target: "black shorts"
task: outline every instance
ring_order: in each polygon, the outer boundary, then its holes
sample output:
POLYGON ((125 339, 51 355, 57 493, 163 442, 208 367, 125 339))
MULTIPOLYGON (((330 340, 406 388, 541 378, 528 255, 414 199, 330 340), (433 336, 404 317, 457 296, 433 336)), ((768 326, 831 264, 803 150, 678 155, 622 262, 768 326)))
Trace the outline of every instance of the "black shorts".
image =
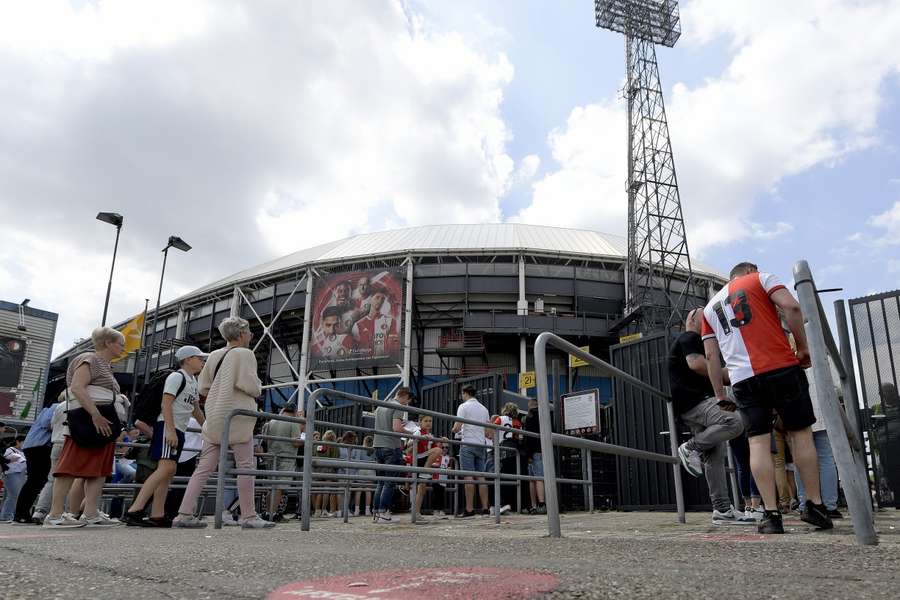
POLYGON ((810 426, 816 422, 810 397, 805 372, 798 366, 792 366, 757 375, 737 383, 733 387, 737 406, 745 425, 748 437, 769 434, 773 427, 773 409, 778 413, 787 431, 798 431, 810 426))
POLYGON ((174 448, 168 445, 165 440, 165 425, 163 421, 157 421, 153 427, 153 437, 151 443, 151 458, 154 460, 172 460, 177 463, 185 444, 185 434, 176 428, 176 436, 179 444, 174 448))

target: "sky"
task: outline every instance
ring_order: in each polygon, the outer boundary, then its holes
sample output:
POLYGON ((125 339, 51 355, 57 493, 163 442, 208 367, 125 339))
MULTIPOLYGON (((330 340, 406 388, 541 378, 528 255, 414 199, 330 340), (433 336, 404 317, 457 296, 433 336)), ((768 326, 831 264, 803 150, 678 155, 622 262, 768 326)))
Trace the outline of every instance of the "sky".
MULTIPOLYGON (((145 298, 156 299, 162 250, 169 235, 179 235, 194 247, 188 254, 170 251, 162 302, 240 270, 306 247, 369 231, 428 224, 518 222, 626 233, 626 130, 621 91, 625 74, 623 36, 594 27, 593 2, 520 0, 332 0, 328 2, 162 0, 119 2, 35 0, 0 4, 0 298, 60 313, 55 354, 88 334, 101 318, 115 230, 93 218, 99 210, 124 214, 109 320, 117 323, 142 311, 145 298)), ((691 256, 726 273, 734 263, 750 259, 789 282, 794 261, 809 260, 820 287, 842 287, 839 297, 851 298, 900 287, 900 0, 690 0, 681 2, 682 37, 674 48, 657 48, 657 52, 691 256)))

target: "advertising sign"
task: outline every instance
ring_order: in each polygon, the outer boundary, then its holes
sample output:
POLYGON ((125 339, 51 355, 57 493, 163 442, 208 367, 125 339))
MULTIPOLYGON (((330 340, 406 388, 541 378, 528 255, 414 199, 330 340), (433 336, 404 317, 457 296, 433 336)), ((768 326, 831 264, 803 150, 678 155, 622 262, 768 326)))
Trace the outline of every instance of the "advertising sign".
POLYGON ((401 360, 401 336, 404 275, 400 270, 375 270, 335 274, 320 278, 316 284, 313 297, 310 348, 310 370, 339 369, 398 364, 401 360))
POLYGON ((572 392, 562 396, 563 429, 567 435, 592 435, 600 432, 599 404, 599 389, 572 392))

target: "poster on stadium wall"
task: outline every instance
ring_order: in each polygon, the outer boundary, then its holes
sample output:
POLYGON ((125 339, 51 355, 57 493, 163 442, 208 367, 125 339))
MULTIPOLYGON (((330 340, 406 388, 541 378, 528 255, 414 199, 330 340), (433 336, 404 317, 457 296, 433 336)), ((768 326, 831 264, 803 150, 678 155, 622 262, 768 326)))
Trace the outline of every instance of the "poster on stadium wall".
POLYGON ((15 388, 19 385, 22 367, 24 361, 26 345, 25 340, 11 337, 0 337, 0 388, 15 388))
POLYGON ((404 295, 403 291, 405 275, 401 270, 378 269, 366 271, 334 274, 318 278, 313 297, 310 348, 310 370, 332 370, 400 364, 402 348, 401 335, 404 295))

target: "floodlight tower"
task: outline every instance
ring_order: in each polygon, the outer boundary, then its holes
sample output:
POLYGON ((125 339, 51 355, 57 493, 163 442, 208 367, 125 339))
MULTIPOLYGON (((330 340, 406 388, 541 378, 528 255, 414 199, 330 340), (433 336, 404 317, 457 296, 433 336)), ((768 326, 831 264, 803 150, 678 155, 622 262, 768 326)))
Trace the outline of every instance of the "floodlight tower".
POLYGON ((681 35, 680 16, 676 0, 595 0, 596 26, 625 34, 627 84, 624 90, 627 100, 628 136, 628 244, 625 317, 618 326, 637 325, 640 331, 669 329, 683 320, 686 302, 694 283, 655 50, 655 43, 672 48, 681 35))

